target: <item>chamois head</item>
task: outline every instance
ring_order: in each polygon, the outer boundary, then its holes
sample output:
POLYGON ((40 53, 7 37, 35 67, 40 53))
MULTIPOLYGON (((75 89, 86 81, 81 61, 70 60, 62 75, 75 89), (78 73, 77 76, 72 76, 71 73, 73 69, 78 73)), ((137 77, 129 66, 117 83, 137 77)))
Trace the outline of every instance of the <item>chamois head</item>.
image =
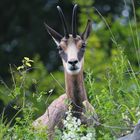
POLYGON ((70 34, 68 33, 68 29, 66 24, 66 20, 62 11, 60 7, 58 5, 57 7, 64 29, 64 36, 58 33, 46 24, 45 25, 46 28, 49 34, 51 35, 57 46, 59 51, 59 53, 63 62, 64 67, 65 71, 66 72, 72 75, 78 74, 81 70, 83 65, 84 55, 85 50, 86 46, 86 40, 88 37, 90 33, 91 29, 91 21, 89 20, 88 19, 86 27, 85 29, 81 36, 76 34, 76 15, 77 5, 75 5, 73 9, 72 18, 72 33, 70 34))

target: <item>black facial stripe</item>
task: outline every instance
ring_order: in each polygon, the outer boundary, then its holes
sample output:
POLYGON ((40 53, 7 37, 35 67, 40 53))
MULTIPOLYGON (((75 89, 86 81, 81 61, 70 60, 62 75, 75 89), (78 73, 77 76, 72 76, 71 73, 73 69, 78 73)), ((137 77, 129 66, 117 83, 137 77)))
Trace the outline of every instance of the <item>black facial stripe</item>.
POLYGON ((59 53, 62 59, 66 62, 67 62, 67 54, 63 51, 59 52, 59 53))
POLYGON ((80 47, 80 51, 78 53, 78 59, 80 62, 83 57, 85 50, 86 46, 85 43, 83 43, 81 49, 80 47))
POLYGON ((83 58, 85 50, 83 50, 81 49, 78 53, 78 59, 80 62, 82 58, 83 58))

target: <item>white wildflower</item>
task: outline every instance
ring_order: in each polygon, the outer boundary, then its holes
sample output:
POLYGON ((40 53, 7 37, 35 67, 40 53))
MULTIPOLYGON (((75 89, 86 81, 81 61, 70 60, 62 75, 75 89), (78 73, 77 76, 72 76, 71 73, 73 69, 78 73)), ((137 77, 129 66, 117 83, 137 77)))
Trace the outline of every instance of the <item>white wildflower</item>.
POLYGON ((89 129, 85 129, 84 134, 82 128, 81 120, 77 118, 72 116, 71 107, 68 112, 66 112, 67 117, 65 118, 67 119, 63 120, 64 128, 65 126, 65 131, 63 131, 62 138, 62 140, 95 140, 95 131, 93 128, 91 133, 91 130, 89 133, 89 129), (86 131, 86 136, 85 134, 86 131))

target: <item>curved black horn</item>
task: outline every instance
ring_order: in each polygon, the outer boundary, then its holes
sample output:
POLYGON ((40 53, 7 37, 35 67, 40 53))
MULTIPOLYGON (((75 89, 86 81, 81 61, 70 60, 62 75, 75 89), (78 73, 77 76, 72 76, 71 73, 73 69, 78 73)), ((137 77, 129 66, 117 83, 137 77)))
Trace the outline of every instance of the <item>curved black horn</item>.
POLYGON ((69 36, 68 30, 65 18, 63 13, 60 7, 61 6, 57 6, 57 10, 58 9, 61 20, 64 27, 64 35, 67 39, 69 36))
POLYGON ((76 37, 76 16, 77 4, 75 4, 73 9, 72 18, 72 34, 75 39, 76 37))

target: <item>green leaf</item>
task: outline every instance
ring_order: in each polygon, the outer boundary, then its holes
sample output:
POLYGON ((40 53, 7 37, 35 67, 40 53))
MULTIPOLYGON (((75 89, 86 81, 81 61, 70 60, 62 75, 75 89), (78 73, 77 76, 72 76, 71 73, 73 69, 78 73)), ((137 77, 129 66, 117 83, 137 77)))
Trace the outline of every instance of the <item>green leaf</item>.
POLYGON ((21 94, 20 88, 18 87, 16 87, 13 92, 13 93, 15 97, 21 94))

